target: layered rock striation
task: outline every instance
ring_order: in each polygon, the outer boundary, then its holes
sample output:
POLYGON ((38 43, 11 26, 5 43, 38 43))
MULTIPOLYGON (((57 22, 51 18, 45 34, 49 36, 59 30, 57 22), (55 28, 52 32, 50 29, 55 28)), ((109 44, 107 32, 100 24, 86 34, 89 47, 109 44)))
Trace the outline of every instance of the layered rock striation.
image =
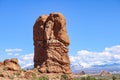
POLYGON ((68 36, 66 28, 66 21, 64 17, 61 13, 52 13, 49 15, 43 15, 39 17, 36 21, 34 25, 33 32, 34 48, 34 66, 35 68, 38 67, 40 72, 43 73, 64 73, 71 74, 70 63, 68 55, 68 47, 70 42, 68 36))

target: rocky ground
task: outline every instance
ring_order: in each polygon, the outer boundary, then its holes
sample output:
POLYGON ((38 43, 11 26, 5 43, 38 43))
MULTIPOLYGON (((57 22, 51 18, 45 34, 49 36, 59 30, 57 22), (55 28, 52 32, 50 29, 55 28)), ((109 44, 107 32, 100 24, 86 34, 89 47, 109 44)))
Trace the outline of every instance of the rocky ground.
POLYGON ((22 70, 19 65, 18 62, 19 61, 15 58, 13 58, 9 60, 9 59, 4 60, 4 62, 0 62, 0 80, 65 80, 63 79, 68 80, 66 79, 71 80, 72 80, 68 75, 61 73, 56 73, 58 74, 54 73, 40 73, 39 68, 39 67, 28 70, 22 70))
POLYGON ((25 70, 17 71, 3 70, 0 71, 0 80, 61 80, 62 78, 61 79, 61 74, 49 73, 51 74, 43 74, 39 72, 38 73, 35 69, 33 70, 29 70, 23 71, 25 70))
POLYGON ((52 73, 48 74, 50 73, 46 74, 43 74, 37 71, 35 70, 37 69, 32 69, 34 70, 28 70, 24 71, 26 70, 17 71, 3 70, 0 71, 0 80, 64 80, 64 76, 65 77, 67 76, 64 74, 58 74, 52 73))

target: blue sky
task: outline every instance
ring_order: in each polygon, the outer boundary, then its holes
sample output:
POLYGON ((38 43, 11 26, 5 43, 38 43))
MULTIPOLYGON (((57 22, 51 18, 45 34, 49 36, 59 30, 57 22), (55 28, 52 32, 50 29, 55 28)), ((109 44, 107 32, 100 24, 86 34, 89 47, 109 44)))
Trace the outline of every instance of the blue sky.
POLYGON ((118 52, 120 52, 120 36, 119 38, 120 30, 120 1, 118 0, 73 0, 66 0, 62 1, 62 0, 57 1, 53 0, 24 0, 0 0, 0 52, 0 61, 1 61, 6 58, 9 58, 16 57, 19 59, 22 66, 26 64, 23 60, 29 60, 30 65, 31 64, 30 60, 32 60, 34 46, 33 45, 33 35, 32 30, 33 32, 33 26, 36 20, 39 16, 44 14, 48 14, 52 12, 61 12, 65 17, 67 21, 67 30, 69 35, 70 41, 71 42, 69 48, 69 55, 72 63, 76 63, 79 62, 82 66, 87 67, 99 64, 109 64, 108 62, 111 61, 113 62, 111 63, 120 62, 120 56, 118 52), (91 57, 88 55, 96 55, 94 58, 98 55, 99 55, 103 54, 108 56, 112 59, 107 59, 109 60, 103 62, 102 60, 104 60, 103 56, 99 59, 97 61, 99 62, 96 64, 93 60, 93 64, 87 65, 84 64, 88 64, 90 59, 87 57, 91 57), (79 61, 76 62, 76 58, 77 56, 83 54, 82 56, 85 56, 85 58, 79 56, 79 61), (115 56, 118 58, 113 58, 113 56, 115 56), (88 59, 88 61, 86 61, 86 56, 88 59), (105 48, 109 49, 111 50, 105 50, 107 49, 105 48), (84 63, 83 65, 81 64, 84 63))

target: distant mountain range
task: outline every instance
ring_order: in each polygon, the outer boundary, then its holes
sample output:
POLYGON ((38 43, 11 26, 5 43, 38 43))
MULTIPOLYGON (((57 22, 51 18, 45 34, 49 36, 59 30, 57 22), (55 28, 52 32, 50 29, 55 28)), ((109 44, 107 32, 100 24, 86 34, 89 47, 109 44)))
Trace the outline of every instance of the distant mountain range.
POLYGON ((27 66, 22 69, 27 70, 34 68, 34 65, 30 65, 32 66, 27 66))
MULTIPOLYGON (((85 71, 85 73, 90 74, 98 74, 103 70, 111 72, 115 74, 118 73, 116 74, 120 74, 120 64, 116 63, 112 64, 108 64, 102 65, 95 65, 89 68, 85 68, 79 64, 74 64, 76 65, 72 64, 71 63, 71 68, 73 73, 80 73, 81 71, 85 71)), ((32 65, 30 66, 29 66, 22 68, 26 70, 29 69, 34 68, 34 66, 32 65)))
POLYGON ((103 70, 108 71, 114 73, 120 73, 120 64, 116 63, 114 63, 112 64, 99 65, 95 65, 89 68, 84 68, 83 66, 79 65, 71 65, 72 72, 75 73, 81 73, 79 72, 84 71, 88 74, 94 74, 98 73, 98 74, 103 70))

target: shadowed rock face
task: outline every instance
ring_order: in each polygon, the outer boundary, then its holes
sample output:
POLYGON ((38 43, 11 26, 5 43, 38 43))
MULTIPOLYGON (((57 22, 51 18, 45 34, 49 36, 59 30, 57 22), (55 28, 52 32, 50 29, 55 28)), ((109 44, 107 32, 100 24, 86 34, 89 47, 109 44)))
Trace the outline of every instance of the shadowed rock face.
POLYGON ((66 21, 64 17, 61 13, 52 13, 49 15, 43 15, 39 17, 36 21, 34 25, 33 31, 34 47, 34 67, 39 67, 39 71, 42 73, 66 73, 71 74, 70 63, 68 55, 68 46, 70 42, 68 36, 66 29, 66 21))

